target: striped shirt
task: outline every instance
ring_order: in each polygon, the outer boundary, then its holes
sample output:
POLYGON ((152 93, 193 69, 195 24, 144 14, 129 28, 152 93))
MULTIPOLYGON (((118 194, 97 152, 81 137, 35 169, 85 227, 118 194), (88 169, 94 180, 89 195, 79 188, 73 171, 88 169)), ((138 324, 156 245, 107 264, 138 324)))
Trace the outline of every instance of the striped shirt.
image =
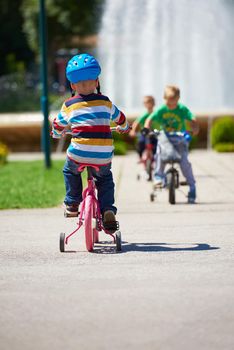
POLYGON ((53 132, 56 137, 61 136, 65 128, 70 127, 73 133, 73 137, 67 150, 67 154, 69 158, 79 163, 104 165, 110 163, 113 155, 114 148, 112 134, 110 128, 111 121, 125 129, 129 127, 128 126, 125 115, 110 101, 108 97, 103 95, 93 93, 89 95, 77 95, 65 101, 60 112, 53 122, 53 132))

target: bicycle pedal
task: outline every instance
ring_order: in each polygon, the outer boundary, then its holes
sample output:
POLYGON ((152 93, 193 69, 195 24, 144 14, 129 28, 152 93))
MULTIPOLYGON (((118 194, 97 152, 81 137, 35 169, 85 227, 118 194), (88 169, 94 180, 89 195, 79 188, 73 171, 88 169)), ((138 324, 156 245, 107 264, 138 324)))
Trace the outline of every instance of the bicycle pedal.
POLYGON ((163 183, 159 184, 153 184, 153 188, 154 190, 163 189, 165 187, 163 183))
POLYGON ((70 213, 69 213, 65 211, 64 212, 64 217, 67 218, 74 218, 79 216, 80 212, 70 213))
POLYGON ((182 186, 188 186, 188 185, 187 181, 180 181, 179 185, 180 184, 182 186))

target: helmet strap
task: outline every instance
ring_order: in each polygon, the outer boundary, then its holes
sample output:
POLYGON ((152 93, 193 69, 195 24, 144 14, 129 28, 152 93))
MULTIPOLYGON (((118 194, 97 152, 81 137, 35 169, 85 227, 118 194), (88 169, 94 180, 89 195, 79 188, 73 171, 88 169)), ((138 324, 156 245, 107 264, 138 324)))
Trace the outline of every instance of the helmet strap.
POLYGON ((98 79, 98 84, 96 90, 97 88, 97 93, 100 94, 101 94, 101 92, 100 83, 98 79))

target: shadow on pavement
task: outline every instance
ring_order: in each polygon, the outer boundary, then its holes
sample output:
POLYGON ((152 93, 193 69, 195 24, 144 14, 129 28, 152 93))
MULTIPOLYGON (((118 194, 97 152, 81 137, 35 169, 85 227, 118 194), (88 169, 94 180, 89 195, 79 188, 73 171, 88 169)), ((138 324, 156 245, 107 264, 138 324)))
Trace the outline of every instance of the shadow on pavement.
POLYGON ((234 204, 234 201, 219 201, 215 202, 213 201, 207 202, 209 201, 205 202, 207 201, 200 201, 197 203, 195 204, 204 205, 220 205, 218 206, 223 205, 227 205, 234 204))
POLYGON ((202 243, 136 243, 122 242, 122 251, 116 252, 115 245, 111 244, 111 242, 101 242, 94 247, 94 253, 101 254, 115 254, 131 252, 164 252, 187 251, 201 251, 214 250, 221 249, 218 247, 213 247, 208 244, 202 243))
POLYGON ((148 252, 158 252, 162 251, 166 252, 177 251, 197 251, 212 250, 221 249, 218 247, 213 247, 208 244, 202 243, 189 243, 191 244, 185 243, 170 243, 125 243, 123 246, 123 252, 133 251, 148 252))

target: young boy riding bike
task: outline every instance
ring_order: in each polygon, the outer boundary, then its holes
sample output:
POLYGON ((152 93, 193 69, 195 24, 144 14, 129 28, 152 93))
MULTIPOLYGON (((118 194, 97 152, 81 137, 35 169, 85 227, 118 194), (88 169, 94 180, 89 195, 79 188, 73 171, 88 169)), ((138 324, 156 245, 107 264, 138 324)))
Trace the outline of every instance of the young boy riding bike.
POLYGON ((129 131, 129 126, 125 116, 108 98, 100 93, 100 87, 98 77, 101 71, 101 68, 97 60, 92 56, 88 54, 81 54, 73 57, 68 63, 66 69, 66 76, 70 83, 74 96, 65 101, 58 116, 54 119, 52 130, 54 137, 61 137, 67 129, 71 129, 73 137, 67 151, 67 158, 63 170, 66 190, 66 194, 64 202, 65 206, 66 216, 71 217, 77 216, 79 205, 82 200, 82 181, 80 172, 77 170, 80 164, 99 166, 97 170, 90 168, 93 175, 98 193, 98 198, 103 219, 103 226, 108 226, 108 230, 114 232, 116 227, 116 222, 115 215, 117 210, 114 204, 114 184, 111 169, 111 163, 114 148, 112 135, 110 125, 111 121, 118 125, 116 130, 121 133, 125 133, 129 131), (109 227, 112 223, 113 230, 109 227))
MULTIPOLYGON (((178 87, 171 85, 165 87, 164 95, 165 103, 149 116, 145 123, 145 133, 151 126, 153 120, 157 121, 160 125, 161 129, 167 132, 182 132, 186 131, 186 122, 188 123, 189 127, 194 135, 198 134, 199 128, 194 116, 187 107, 180 103, 179 104, 180 92, 178 87)), ((196 197, 196 186, 191 164, 188 160, 188 143, 185 139, 184 142, 178 142, 178 138, 174 136, 170 137, 169 133, 168 136, 169 139, 181 156, 180 166, 183 174, 189 186, 188 199, 188 203, 195 203, 196 197)), ((162 186, 163 182, 163 177, 165 164, 160 160, 160 142, 157 149, 157 157, 154 183, 156 188, 162 186)))
MULTIPOLYGON (((137 152, 139 156, 140 160, 146 147, 147 140, 145 135, 143 135, 140 131, 144 126, 146 119, 153 113, 155 104, 155 100, 153 96, 147 95, 148 96, 144 96, 143 101, 144 106, 146 110, 146 111, 135 120, 132 125, 131 131, 129 132, 129 136, 134 137, 138 136, 137 137, 137 152)), ((156 150, 156 146, 157 142, 155 138, 153 139, 152 137, 151 143, 153 151, 154 154, 156 150)))

